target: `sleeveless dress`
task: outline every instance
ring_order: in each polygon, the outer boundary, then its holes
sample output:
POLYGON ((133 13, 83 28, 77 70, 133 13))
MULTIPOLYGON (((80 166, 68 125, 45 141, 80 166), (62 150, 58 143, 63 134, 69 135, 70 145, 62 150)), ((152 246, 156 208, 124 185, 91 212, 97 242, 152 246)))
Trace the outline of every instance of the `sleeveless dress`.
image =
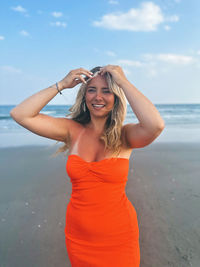
POLYGON ((67 252, 72 267, 139 267, 140 263, 139 231, 136 211, 132 204, 127 197, 125 191, 126 183, 128 179, 129 159, 125 158, 107 158, 99 161, 89 162, 85 161, 79 156, 75 154, 70 154, 66 164, 66 170, 72 184, 72 194, 66 210, 66 215, 65 236, 67 252))

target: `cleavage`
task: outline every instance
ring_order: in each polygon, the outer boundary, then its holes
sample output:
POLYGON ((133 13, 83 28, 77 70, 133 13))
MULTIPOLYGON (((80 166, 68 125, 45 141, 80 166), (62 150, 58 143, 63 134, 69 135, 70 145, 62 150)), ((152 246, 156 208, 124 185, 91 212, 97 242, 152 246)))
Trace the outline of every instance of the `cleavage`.
POLYGON ((97 145, 99 148, 99 150, 102 150, 102 155, 103 153, 103 143, 101 146, 100 141, 98 145, 98 138, 96 138, 96 140, 92 142, 91 141, 92 139, 87 137, 89 136, 86 134, 85 133, 85 129, 82 129, 75 141, 76 142, 72 142, 72 147, 70 147, 69 152, 69 154, 73 154, 77 155, 83 159, 84 161, 91 162, 95 162, 103 159, 102 158, 98 158, 98 153, 97 151, 95 155, 94 150, 95 152, 97 145), (82 149, 80 149, 81 144, 85 143, 84 144, 84 148, 83 145, 82 145, 82 149), (85 154, 84 152, 87 150, 87 151, 85 154), (99 147, 102 146, 102 149, 99 147), (89 158, 86 157, 90 156, 89 157, 89 158), (82 151, 83 153, 80 152, 82 151))

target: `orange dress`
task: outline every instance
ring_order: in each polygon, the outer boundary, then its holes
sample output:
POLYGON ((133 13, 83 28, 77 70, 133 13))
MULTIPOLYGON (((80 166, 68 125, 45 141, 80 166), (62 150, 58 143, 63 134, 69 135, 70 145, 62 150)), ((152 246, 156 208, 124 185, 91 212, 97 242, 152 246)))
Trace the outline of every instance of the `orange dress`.
POLYGON ((66 212, 65 238, 67 251, 72 267, 139 267, 140 263, 139 231, 136 211, 132 204, 128 199, 125 192, 126 183, 128 179, 129 159, 125 158, 109 158, 94 162, 87 162, 77 155, 71 153, 68 157, 66 166, 66 170, 70 178, 72 185, 72 194, 66 212))

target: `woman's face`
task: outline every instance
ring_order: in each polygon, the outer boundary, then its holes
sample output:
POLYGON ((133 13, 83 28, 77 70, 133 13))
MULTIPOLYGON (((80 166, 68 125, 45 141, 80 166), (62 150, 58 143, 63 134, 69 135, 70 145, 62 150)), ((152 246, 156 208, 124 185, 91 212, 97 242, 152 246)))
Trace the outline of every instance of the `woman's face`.
POLYGON ((86 104, 90 112, 90 115, 92 115, 100 117, 107 117, 107 116, 113 108, 114 104, 114 95, 112 91, 108 88, 108 85, 106 80, 104 76, 98 75, 97 76, 93 78, 88 82, 86 92, 85 99, 86 97, 86 104))

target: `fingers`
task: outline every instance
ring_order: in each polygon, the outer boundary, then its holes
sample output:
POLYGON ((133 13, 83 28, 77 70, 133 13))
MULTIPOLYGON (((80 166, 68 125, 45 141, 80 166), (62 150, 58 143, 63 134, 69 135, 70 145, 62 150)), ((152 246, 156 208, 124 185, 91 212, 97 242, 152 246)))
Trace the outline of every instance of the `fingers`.
POLYGON ((107 68, 105 67, 107 66, 100 68, 100 73, 99 71, 100 75, 104 76, 103 75, 107 72, 108 72, 107 68))
POLYGON ((103 67, 100 69, 100 74, 103 75, 107 72, 109 72, 111 74, 116 71, 119 72, 121 68, 119 67, 121 66, 115 65, 107 65, 103 67))
POLYGON ((77 83, 77 84, 81 82, 85 83, 86 85, 86 81, 84 80, 86 79, 91 79, 93 77, 93 73, 85 69, 81 68, 77 69, 76 69, 71 72, 74 74, 75 80, 77 83), (85 78, 85 79, 81 76, 81 75, 85 75, 85 78))
POLYGON ((92 77, 93 73, 88 70, 81 68, 77 69, 75 71, 76 74, 83 75, 90 77, 92 77))
POLYGON ((82 82, 85 83, 86 83, 86 82, 83 77, 79 75, 75 75, 75 78, 74 79, 77 84, 82 82))
POLYGON ((87 83, 84 78, 80 75, 75 75, 75 81, 78 83, 82 82, 86 84, 87 83))

